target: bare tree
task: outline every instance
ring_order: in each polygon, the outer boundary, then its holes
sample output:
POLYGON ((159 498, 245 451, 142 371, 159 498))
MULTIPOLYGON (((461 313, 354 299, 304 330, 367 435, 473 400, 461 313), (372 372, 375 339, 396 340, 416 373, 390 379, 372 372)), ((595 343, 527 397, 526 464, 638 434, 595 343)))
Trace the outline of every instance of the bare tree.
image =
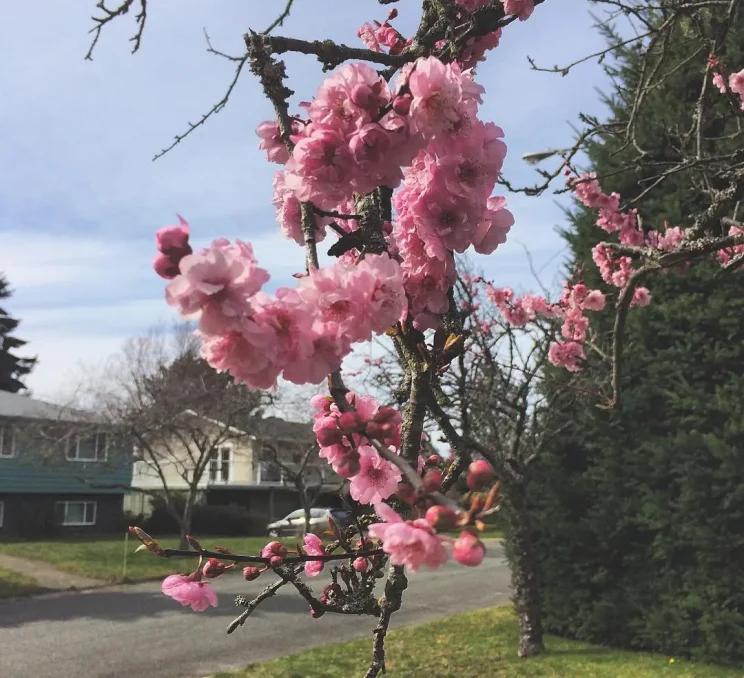
POLYGON ((216 373, 198 355, 198 345, 186 330, 178 329, 170 345, 162 334, 152 332, 146 337, 130 340, 108 369, 110 380, 98 388, 104 415, 135 450, 135 461, 157 480, 157 490, 139 489, 148 495, 162 497, 167 510, 179 526, 182 544, 186 544, 185 536, 190 532, 194 509, 205 474, 213 461, 219 467, 219 451, 226 444, 247 438, 246 425, 250 417, 260 413, 260 409, 267 401, 267 396, 236 384, 226 375, 216 373))

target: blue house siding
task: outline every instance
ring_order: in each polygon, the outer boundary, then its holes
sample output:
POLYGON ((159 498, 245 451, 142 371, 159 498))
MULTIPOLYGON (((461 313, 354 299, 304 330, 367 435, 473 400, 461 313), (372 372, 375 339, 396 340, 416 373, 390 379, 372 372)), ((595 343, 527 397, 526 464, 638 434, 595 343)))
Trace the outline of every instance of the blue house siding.
POLYGON ((2 523, 0 527, 0 537, 71 536, 119 532, 124 526, 123 496, 131 485, 132 473, 132 454, 112 430, 89 413, 65 408, 24 396, 0 391, 0 501, 2 505, 2 523))
POLYGON ((118 459, 105 462, 91 462, 55 461, 45 459, 40 455, 20 454, 15 458, 0 458, 0 493, 74 493, 123 494, 131 483, 132 467, 131 460, 120 454, 118 459))

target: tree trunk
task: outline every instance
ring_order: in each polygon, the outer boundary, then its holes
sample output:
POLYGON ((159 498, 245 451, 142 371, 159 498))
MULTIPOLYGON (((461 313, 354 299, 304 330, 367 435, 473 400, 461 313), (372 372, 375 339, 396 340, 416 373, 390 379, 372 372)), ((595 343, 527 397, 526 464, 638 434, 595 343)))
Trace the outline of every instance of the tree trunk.
POLYGON ((542 601, 537 576, 537 569, 531 531, 530 517, 527 508, 527 489, 525 480, 517 481, 511 480, 502 486, 507 524, 506 550, 510 562, 513 593, 513 600, 519 623, 519 636, 518 655, 523 658, 539 654, 544 650, 542 618, 542 601))
POLYGON ((186 536, 190 534, 192 528, 193 510, 196 499, 196 488, 191 488, 187 496, 180 522, 180 549, 187 549, 189 546, 186 536))

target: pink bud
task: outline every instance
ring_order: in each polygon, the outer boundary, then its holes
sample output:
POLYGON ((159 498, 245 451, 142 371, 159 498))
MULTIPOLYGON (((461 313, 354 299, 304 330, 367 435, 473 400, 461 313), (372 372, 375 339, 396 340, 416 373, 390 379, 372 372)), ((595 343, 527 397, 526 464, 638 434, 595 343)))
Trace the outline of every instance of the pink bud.
POLYGON ((481 459, 472 462, 468 468, 467 485, 470 490, 476 490, 483 489, 495 479, 496 475, 491 465, 485 460, 481 459))
POLYGON ((476 566, 481 563, 485 555, 485 546, 477 536, 471 531, 465 529, 454 543, 453 552, 454 559, 461 564, 467 566, 476 566))
POLYGON ((360 430, 363 424, 360 416, 354 411, 342 413, 338 419, 338 424, 341 429, 346 432, 354 432, 360 430))
POLYGON ((337 428, 322 427, 316 433, 316 437, 318 442, 321 447, 328 447, 340 443, 343 438, 343 432, 337 428))
POLYGON ((365 572, 368 568, 368 562, 366 558, 362 557, 358 557, 353 561, 352 566, 355 571, 360 572, 365 572))
POLYGON ((442 459, 440 455, 436 454, 432 454, 426 459, 426 463, 430 464, 431 465, 439 465, 442 461, 442 459))
POLYGON ((412 97, 409 95, 400 95, 396 96, 393 102, 393 110, 400 115, 406 115, 409 113, 412 100, 412 97))
POLYGON ((442 471, 438 468, 430 468, 425 473, 422 480, 425 489, 429 492, 435 492, 440 489, 443 476, 442 471))
POLYGON ((412 505, 415 503, 416 497, 416 492, 412 485, 406 482, 402 481, 398 483, 398 486, 396 492, 396 494, 400 500, 407 504, 412 505))
POLYGON ((153 265, 155 272, 161 277, 167 279, 173 279, 180 274, 178 263, 165 254, 159 253, 154 260, 153 265))
POLYGON ((242 570, 244 578, 248 581, 253 581, 259 577, 263 570, 257 567, 253 566, 246 566, 242 570))
POLYGON ((179 216, 180 225, 174 226, 170 226, 159 229, 156 233, 156 246, 159 251, 170 256, 177 256, 180 258, 192 252, 189 242, 189 225, 183 218, 179 216))
POLYGON ((219 560, 215 558, 209 558, 202 569, 202 575, 207 578, 214 578, 224 573, 229 567, 219 560))
POLYGON ((430 525, 436 529, 448 529, 454 527, 457 521, 457 512, 450 507, 441 505, 433 505, 426 511, 425 518, 430 525))
POLYGON ((280 541, 273 541, 269 543, 262 549, 261 556, 269 561, 269 565, 272 567, 278 567, 282 564, 287 554, 287 549, 280 541))
POLYGON ((347 456, 340 461, 335 463, 334 468, 337 474, 344 478, 350 478, 358 474, 361 468, 358 452, 350 452, 347 456))

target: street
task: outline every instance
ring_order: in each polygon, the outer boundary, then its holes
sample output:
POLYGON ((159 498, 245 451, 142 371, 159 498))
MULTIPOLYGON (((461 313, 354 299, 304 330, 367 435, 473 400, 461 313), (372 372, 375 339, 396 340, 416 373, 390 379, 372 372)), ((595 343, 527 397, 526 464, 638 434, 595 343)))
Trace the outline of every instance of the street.
MULTIPOLYGON (((240 629, 228 637, 224 627, 241 611, 232 605, 235 593, 257 593, 269 583, 268 577, 249 583, 236 576, 224 576, 214 582, 220 606, 201 614, 194 613, 162 595, 157 581, 55 594, 0 603, 0 677, 32 676, 36 678, 98 678, 142 675, 151 678, 199 678, 220 670, 234 669, 253 662, 297 652, 310 647, 371 634, 376 618, 328 614, 315 621, 308 614, 307 605, 293 589, 283 588, 279 594, 263 603, 240 629)), ((404 608, 393 617, 392 628, 427 621, 462 611, 505 603, 509 596, 509 575, 500 545, 489 546, 489 554, 480 567, 468 568, 450 563, 437 571, 424 571, 409 575, 409 587, 404 596, 404 608)), ((328 581, 321 575, 317 581, 328 581)))

